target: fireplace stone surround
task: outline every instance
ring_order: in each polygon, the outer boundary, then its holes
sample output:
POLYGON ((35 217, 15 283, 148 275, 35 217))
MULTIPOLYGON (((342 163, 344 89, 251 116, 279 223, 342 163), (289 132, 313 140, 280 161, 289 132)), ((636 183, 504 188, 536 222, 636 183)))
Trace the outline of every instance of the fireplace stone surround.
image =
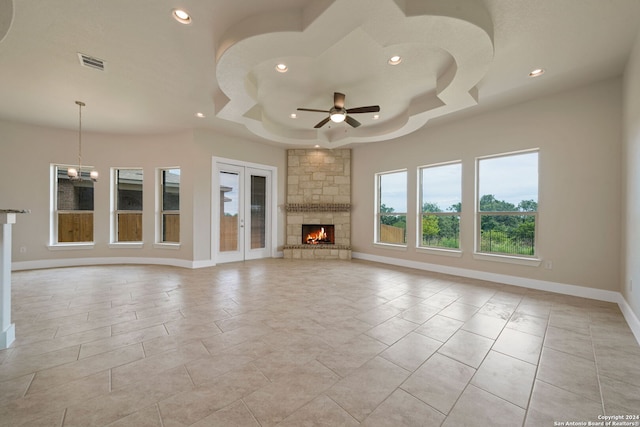
POLYGON ((286 243, 283 249, 285 258, 300 259, 351 259, 351 149, 324 150, 320 149, 289 149, 287 153, 287 170, 286 243), (319 244, 309 245, 302 242, 302 224, 334 224, 334 244, 319 244))

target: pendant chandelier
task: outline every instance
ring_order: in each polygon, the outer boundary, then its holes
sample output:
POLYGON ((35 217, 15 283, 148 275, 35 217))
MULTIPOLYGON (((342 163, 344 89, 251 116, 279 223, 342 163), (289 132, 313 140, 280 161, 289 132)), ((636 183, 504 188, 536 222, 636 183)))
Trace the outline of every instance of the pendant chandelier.
MULTIPOLYGON (((80 101, 74 101, 79 107, 79 122, 78 145, 78 163, 77 168, 73 167, 69 167, 67 171, 68 178, 73 181, 83 181, 82 172, 82 109, 86 104, 80 101)), ((91 180, 95 182, 98 180, 98 172, 92 169, 89 174, 91 180)))

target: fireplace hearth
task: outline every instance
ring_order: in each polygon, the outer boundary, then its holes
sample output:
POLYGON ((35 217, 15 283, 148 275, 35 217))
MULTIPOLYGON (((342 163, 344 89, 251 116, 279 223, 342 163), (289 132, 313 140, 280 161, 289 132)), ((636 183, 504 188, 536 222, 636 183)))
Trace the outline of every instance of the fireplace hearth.
POLYGON ((303 224, 301 236, 302 244, 310 245, 327 244, 335 244, 335 229, 334 225, 328 224, 303 224))

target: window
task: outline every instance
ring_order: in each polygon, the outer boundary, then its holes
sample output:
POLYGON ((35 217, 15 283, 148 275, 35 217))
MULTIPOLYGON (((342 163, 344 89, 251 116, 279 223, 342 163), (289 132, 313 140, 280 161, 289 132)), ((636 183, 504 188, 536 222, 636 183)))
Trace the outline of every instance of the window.
POLYGON ((478 159, 477 226, 477 252, 503 254, 514 256, 536 256, 535 243, 538 203, 538 151, 530 151, 478 159))
POLYGON ((160 195, 159 200, 160 204, 159 221, 160 225, 159 242, 164 243, 180 243, 180 168, 159 169, 160 187, 160 195))
POLYGON ((406 223, 407 201, 407 171, 396 171, 376 174, 377 201, 376 206, 376 243, 382 243, 406 245, 406 223))
POLYGON ((143 179, 143 169, 115 169, 113 174, 114 178, 114 193, 115 209, 114 216, 115 242, 142 242, 143 179))
POLYGON ((67 174, 68 167, 64 166, 52 165, 53 178, 52 210, 53 214, 52 223, 51 243, 92 243, 94 238, 94 184, 89 175, 89 171, 81 171, 79 175, 81 179, 70 179, 67 174))
POLYGON ((419 203, 420 211, 418 227, 419 239, 419 247, 435 248, 460 249, 459 235, 461 204, 461 162, 453 163, 436 165, 419 168, 420 184, 419 203))

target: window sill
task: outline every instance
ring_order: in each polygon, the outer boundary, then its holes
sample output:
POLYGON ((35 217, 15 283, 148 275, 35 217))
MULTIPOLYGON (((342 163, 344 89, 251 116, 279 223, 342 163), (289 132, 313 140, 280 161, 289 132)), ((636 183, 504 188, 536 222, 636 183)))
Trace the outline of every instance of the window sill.
POLYGON ((460 250, 449 249, 439 248, 417 247, 416 250, 419 253, 423 253, 433 255, 453 257, 457 257, 458 258, 462 257, 462 251, 460 250))
POLYGON ((51 245, 47 245, 47 248, 52 251, 65 250, 75 250, 94 249, 94 242, 87 243, 60 243, 51 245))
POLYGON ((153 247, 157 249, 161 249, 178 250, 182 247, 180 243, 168 243, 156 242, 158 243, 154 243, 153 247))
POLYGON ((406 245, 394 244, 388 243, 374 242, 374 246, 385 249, 389 249, 403 251, 407 251, 407 247, 406 245))
POLYGON ((500 262, 521 265, 527 266, 538 267, 541 265, 542 260, 538 258, 533 258, 521 257, 504 255, 481 253, 474 253, 473 255, 474 259, 486 261, 500 262))
POLYGON ((114 242, 109 244, 109 248, 121 249, 142 248, 144 247, 144 243, 140 242, 114 242))

